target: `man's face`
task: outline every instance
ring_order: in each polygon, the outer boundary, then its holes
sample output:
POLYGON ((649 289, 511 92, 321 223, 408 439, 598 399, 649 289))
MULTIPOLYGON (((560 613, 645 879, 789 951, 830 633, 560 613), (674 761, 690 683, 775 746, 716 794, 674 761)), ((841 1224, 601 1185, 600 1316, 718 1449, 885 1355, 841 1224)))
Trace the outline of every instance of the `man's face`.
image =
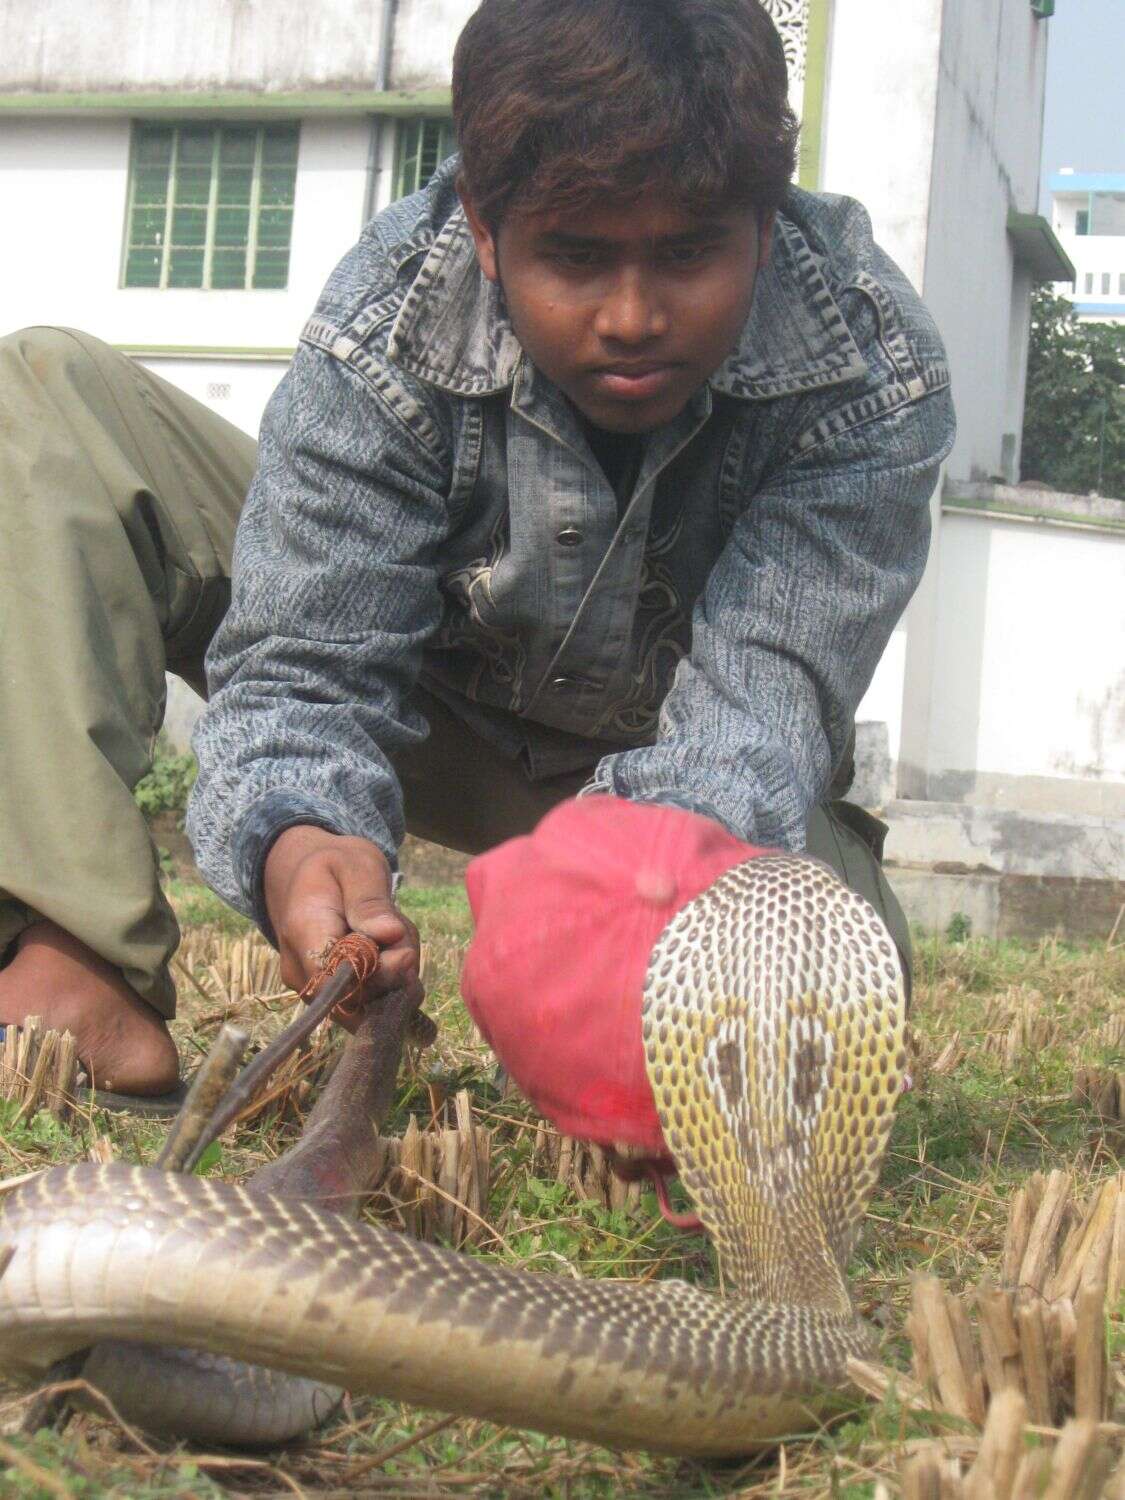
POLYGON ((537 368, 559 387, 583 416, 598 427, 624 433, 646 432, 672 420, 731 352, 749 314, 757 274, 767 257, 774 216, 751 208, 692 215, 655 192, 625 206, 602 204, 570 213, 510 211, 494 236, 466 200, 465 206, 484 276, 502 285, 514 333, 537 368))

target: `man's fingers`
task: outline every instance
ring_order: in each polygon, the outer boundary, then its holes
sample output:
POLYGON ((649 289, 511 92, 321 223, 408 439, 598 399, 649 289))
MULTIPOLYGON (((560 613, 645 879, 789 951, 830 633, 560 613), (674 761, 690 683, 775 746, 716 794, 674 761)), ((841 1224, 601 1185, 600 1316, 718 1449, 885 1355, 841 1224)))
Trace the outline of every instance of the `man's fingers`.
POLYGON ((344 913, 349 930, 364 933, 385 946, 393 946, 408 937, 408 929, 406 921, 387 898, 370 894, 353 895, 345 892, 344 913))
POLYGON ((283 980, 299 992, 321 967, 328 951, 349 930, 341 912, 324 909, 300 912, 291 923, 284 937, 281 950, 281 972, 283 980))
POLYGON ((350 929, 370 937, 380 948, 379 967, 371 982, 373 992, 382 993, 410 982, 417 977, 419 962, 419 937, 417 929, 395 906, 389 890, 373 888, 364 878, 364 871, 352 868, 348 870, 341 881, 346 921, 350 929))
POLYGON ((373 845, 360 839, 326 834, 317 829, 294 829, 280 836, 266 862, 267 904, 279 939, 284 982, 300 990, 322 965, 326 948, 351 931, 369 937, 379 949, 379 963, 367 986, 372 995, 415 982, 419 966, 418 929, 394 907, 391 875, 385 856, 373 845))
POLYGON ((397 988, 411 985, 418 980, 419 962, 418 950, 411 945, 381 951, 378 968, 369 982, 373 993, 384 993, 397 988))

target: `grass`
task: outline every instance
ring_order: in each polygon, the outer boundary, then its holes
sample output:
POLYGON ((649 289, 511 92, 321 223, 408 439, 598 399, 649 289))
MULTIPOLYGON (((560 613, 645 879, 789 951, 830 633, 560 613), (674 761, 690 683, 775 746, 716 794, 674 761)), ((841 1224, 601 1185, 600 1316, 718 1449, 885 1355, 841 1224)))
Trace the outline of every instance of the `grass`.
MULTIPOLYGON (((884 1335, 883 1361, 906 1372, 910 1355, 903 1331, 913 1276, 928 1271, 959 1290, 998 1265, 1011 1196, 1032 1171, 1063 1167, 1093 1187, 1118 1167, 1115 1149, 1094 1112, 1071 1095, 1076 1068, 1123 1066, 1110 1026, 1125 1002, 1125 947, 1078 950, 1050 940, 1033 947, 975 940, 920 942, 916 983, 917 1087, 901 1101, 887 1162, 851 1270, 857 1304, 884 1335), (1010 1040, 1016 1023, 1030 1027, 1026 1046, 1010 1040)), ((252 1457, 151 1444, 103 1414, 78 1414, 64 1430, 19 1434, 26 1397, 0 1391, 0 1495, 32 1500, 58 1495, 137 1500, 230 1495, 384 1496, 513 1500, 644 1500, 784 1496, 846 1500, 897 1493, 902 1459, 912 1444, 941 1428, 942 1418, 886 1402, 849 1399, 823 1428, 741 1465, 704 1465, 605 1450, 362 1398, 349 1403, 341 1419, 305 1447, 252 1457)), ((713 1284, 712 1257, 704 1239, 672 1230, 659 1216, 651 1193, 615 1209, 583 1199, 544 1170, 534 1151, 534 1115, 520 1098, 500 1096, 493 1059, 472 1029, 458 996, 457 974, 470 923, 459 887, 405 888, 402 903, 421 928, 427 945, 427 1009, 440 1026, 439 1042, 403 1075, 388 1132, 401 1133, 412 1113, 423 1126, 457 1088, 468 1089, 478 1118, 493 1131, 493 1173, 488 1218, 500 1236, 467 1252, 545 1271, 596 1277, 673 1277, 713 1284)), ((203 888, 181 881, 168 887, 186 932, 177 1037, 185 1056, 204 1049, 228 1015, 250 1023, 257 1042, 277 1029, 290 1009, 263 954, 249 989, 241 982, 243 942, 259 953, 260 940, 203 888)), ((66 1130, 45 1114, 20 1122, 0 1104, 0 1176, 9 1177, 96 1151, 126 1160, 149 1161, 160 1145, 159 1126, 93 1112, 66 1130)), ((240 1177, 283 1149, 295 1133, 292 1115, 275 1109, 241 1128, 210 1157, 210 1172, 240 1177)), ((1119 1308, 1108 1334, 1119 1365, 1125 1345, 1125 1309, 1119 1308)))

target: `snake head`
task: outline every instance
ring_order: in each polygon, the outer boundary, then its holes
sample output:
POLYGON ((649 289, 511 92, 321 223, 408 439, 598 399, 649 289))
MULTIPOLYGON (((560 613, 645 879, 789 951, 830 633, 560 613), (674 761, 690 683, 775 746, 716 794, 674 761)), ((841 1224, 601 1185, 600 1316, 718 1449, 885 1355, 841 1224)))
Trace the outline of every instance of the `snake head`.
POLYGON ((728 1277, 741 1294, 774 1303, 792 1301, 846 1315, 851 1311, 844 1270, 877 1177, 906 1067, 904 979, 898 953, 882 921, 871 906, 817 862, 793 854, 764 855, 732 868, 674 916, 654 947, 645 984, 642 1022, 648 1075, 665 1139, 728 1277))

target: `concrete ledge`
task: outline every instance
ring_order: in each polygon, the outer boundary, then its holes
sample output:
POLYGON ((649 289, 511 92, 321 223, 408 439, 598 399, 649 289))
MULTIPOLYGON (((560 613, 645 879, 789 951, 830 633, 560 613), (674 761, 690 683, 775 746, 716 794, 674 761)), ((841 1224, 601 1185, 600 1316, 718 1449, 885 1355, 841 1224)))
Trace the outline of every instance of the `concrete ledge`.
MULTIPOLYGON (((903 799, 934 803, 955 803, 1032 815, 1047 814, 1125 822, 1125 780, 1091 779, 1075 776, 1021 775, 969 770, 922 771, 906 762, 900 762, 898 768, 899 779, 903 785, 921 789, 906 792, 903 799)), ((892 790, 887 801, 896 795, 892 790)))
POLYGON ((943 490, 943 502, 955 508, 962 506, 1004 514, 1065 518, 1089 524, 1108 523, 1119 526, 1125 525, 1125 502, 1111 497, 1066 493, 1030 482, 1013 485, 981 481, 960 481, 947 478, 943 490))
POLYGON ((897 800, 886 805, 883 815, 890 828, 885 851, 888 864, 921 866, 943 875, 990 874, 1116 882, 1125 876, 1125 820, 1056 813, 1033 813, 964 804, 897 800))
POLYGON ((377 114, 400 117, 449 114, 450 87, 439 85, 412 89, 378 90, 347 88, 292 90, 259 88, 199 89, 187 88, 112 90, 27 89, 0 93, 0 115, 65 116, 95 114, 134 117, 138 115, 183 117, 202 113, 215 118, 289 118, 308 115, 335 116, 362 116, 377 114))
POLYGON ((967 917, 972 936, 1035 942, 1046 936, 1056 935, 1074 942, 1106 942, 1125 901, 1125 880, 1093 880, 993 874, 955 874, 914 867, 887 868, 887 876, 911 924, 929 933, 944 933, 955 915, 967 917))
POLYGON ((994 936, 999 926, 999 879, 973 875, 936 875, 930 870, 907 868, 888 868, 886 874, 892 889, 899 900, 910 924, 929 934, 945 933, 955 915, 961 915, 968 919, 972 935, 994 936))

